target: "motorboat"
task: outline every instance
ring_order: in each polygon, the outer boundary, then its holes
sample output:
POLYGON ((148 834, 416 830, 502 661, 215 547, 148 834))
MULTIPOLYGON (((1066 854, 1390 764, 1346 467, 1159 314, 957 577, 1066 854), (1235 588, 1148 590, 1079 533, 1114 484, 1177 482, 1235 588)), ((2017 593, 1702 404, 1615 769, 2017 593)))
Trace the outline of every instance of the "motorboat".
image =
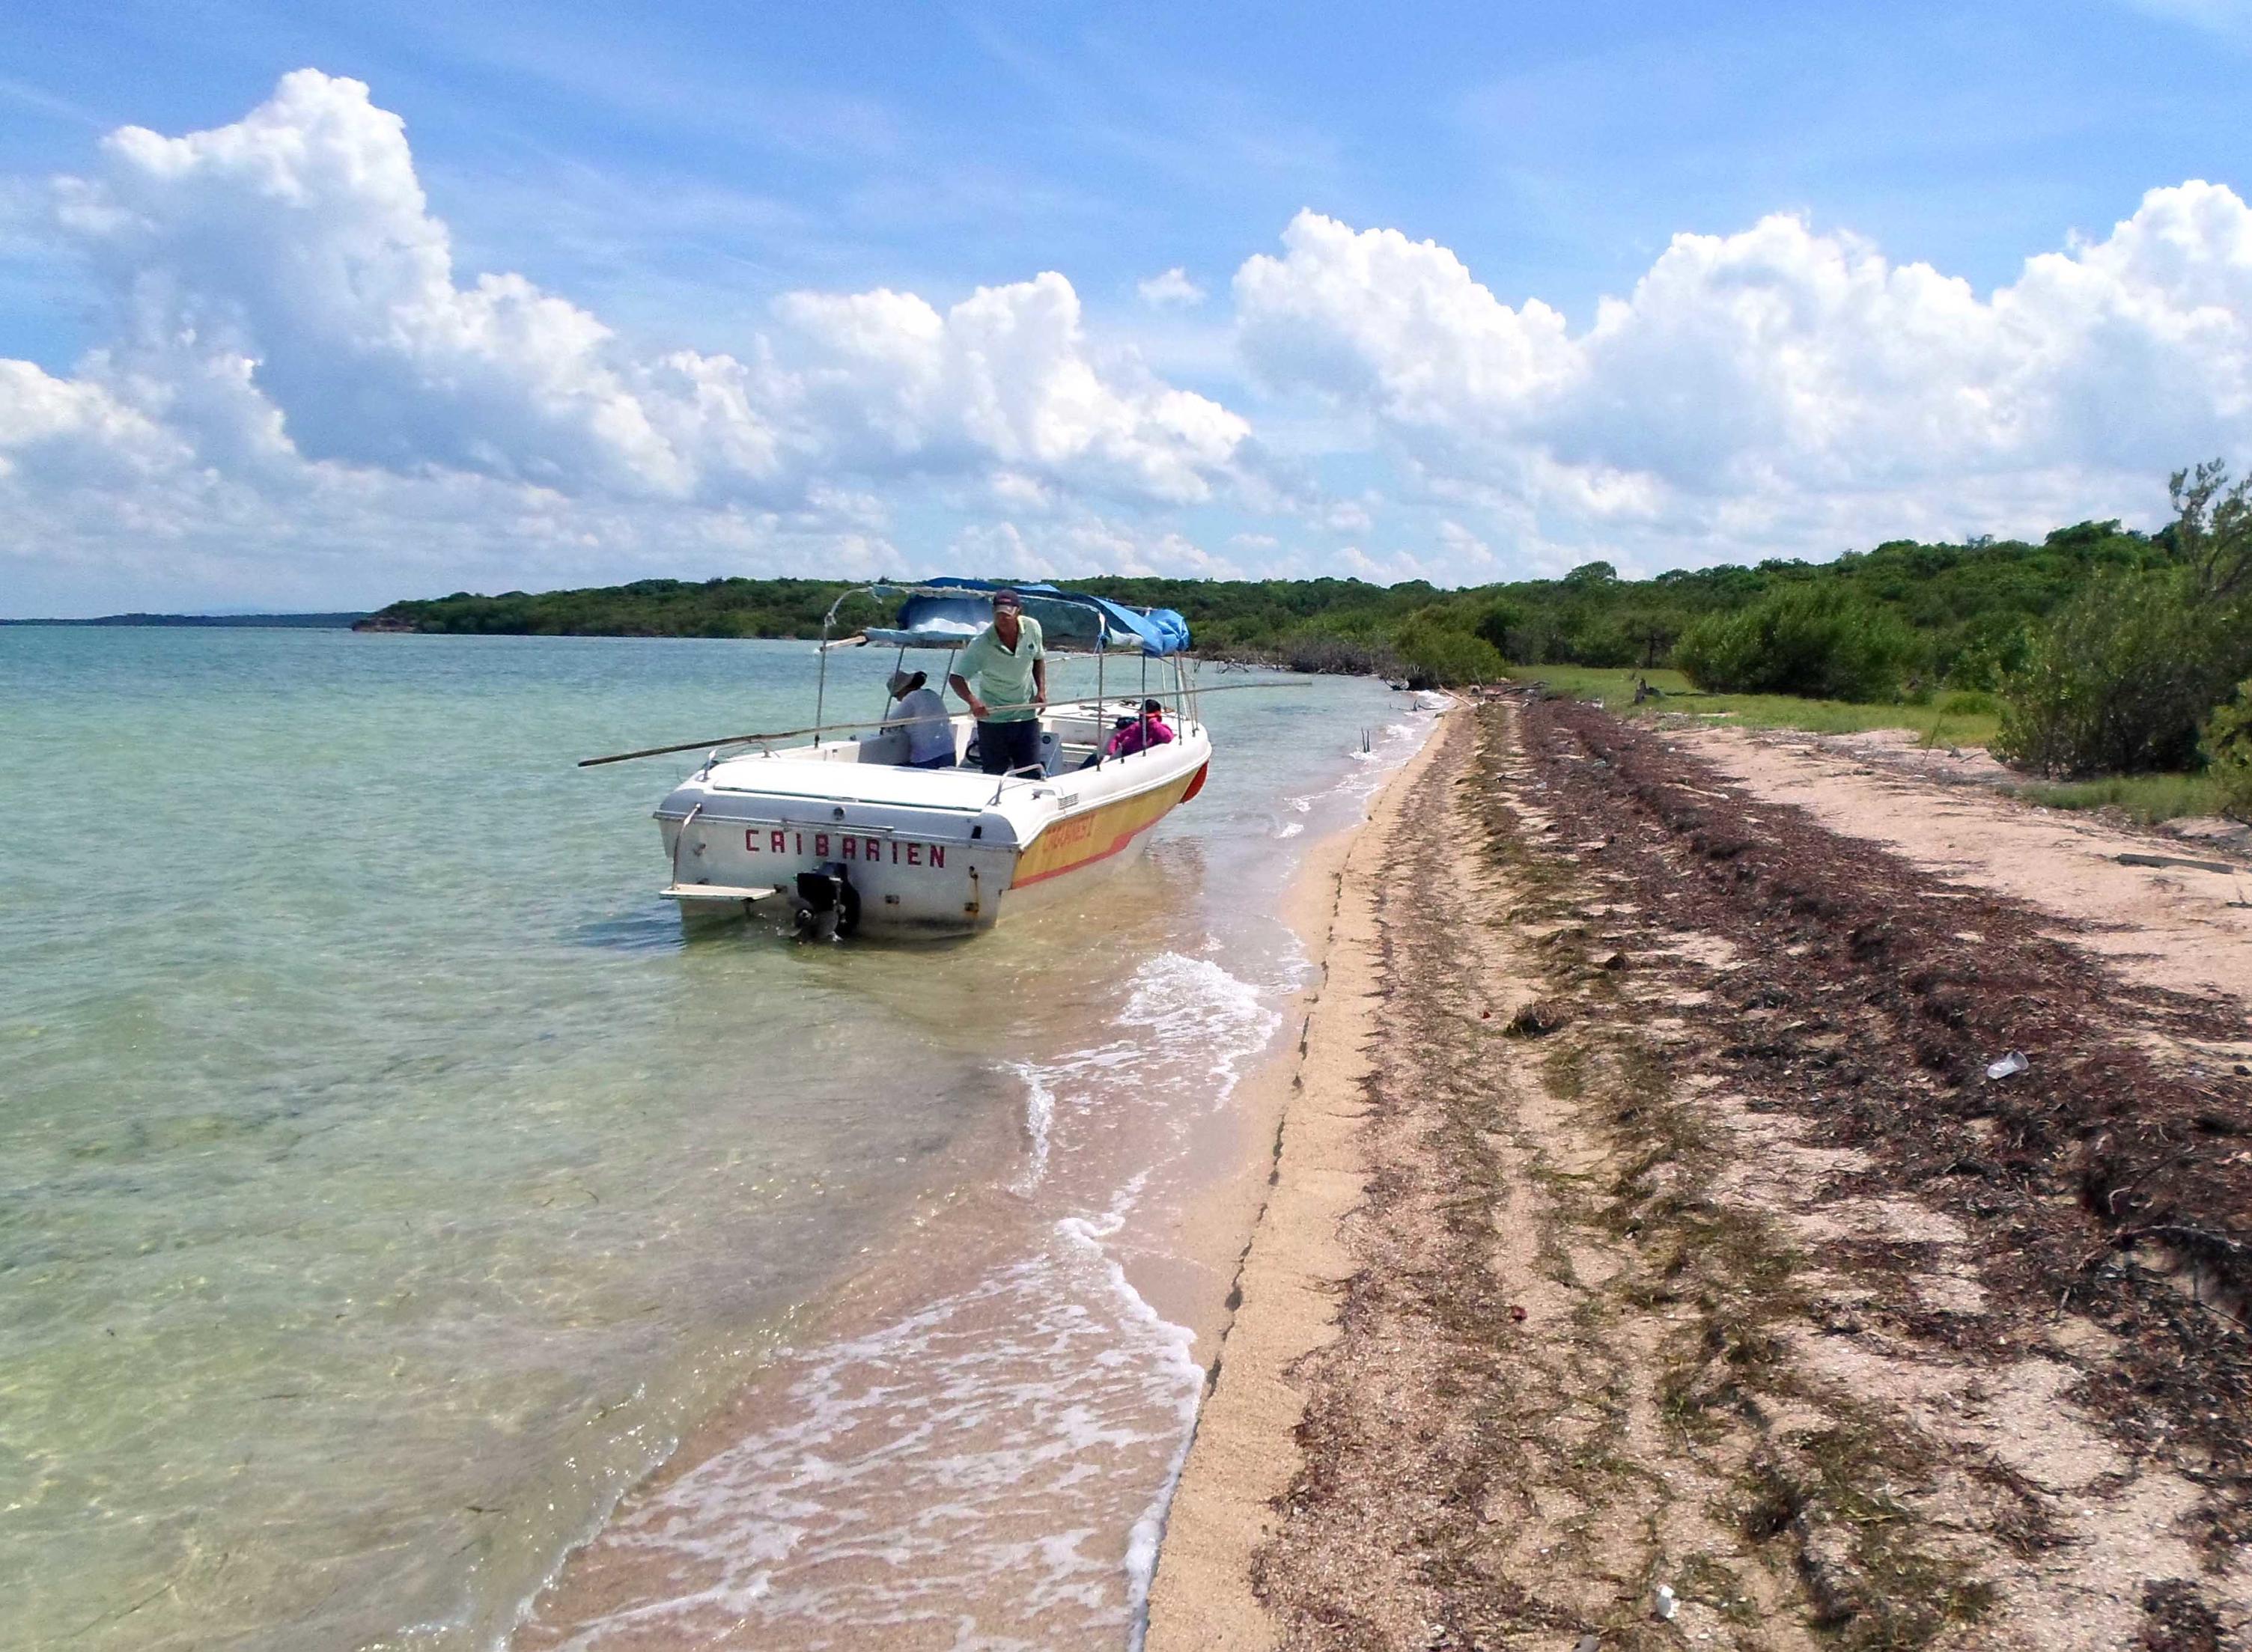
POLYGON ((943 668, 928 674, 942 684, 959 650, 991 622, 995 582, 951 579, 858 587, 839 597, 825 617, 815 688, 815 720, 800 743, 755 736, 716 745, 655 811, 671 876, 661 892, 689 915, 733 915, 780 901, 800 934, 944 936, 973 934, 1129 861, 1146 846, 1154 825, 1204 786, 1212 749, 1185 654, 1191 642, 1188 625, 1171 609, 1142 609, 1042 584, 1011 584, 1027 616, 1040 622, 1048 655, 1092 654, 1098 680, 1095 696, 1039 707, 1039 761, 1017 772, 986 774, 974 748, 977 724, 966 711, 948 718, 956 757, 952 767, 906 767, 909 731, 893 721, 828 724, 828 658, 838 649, 875 646, 942 652, 943 668), (1114 727, 1152 698, 1164 703, 1173 739, 1111 756, 1114 727), (839 635, 840 617, 856 600, 898 606, 891 622, 839 635))

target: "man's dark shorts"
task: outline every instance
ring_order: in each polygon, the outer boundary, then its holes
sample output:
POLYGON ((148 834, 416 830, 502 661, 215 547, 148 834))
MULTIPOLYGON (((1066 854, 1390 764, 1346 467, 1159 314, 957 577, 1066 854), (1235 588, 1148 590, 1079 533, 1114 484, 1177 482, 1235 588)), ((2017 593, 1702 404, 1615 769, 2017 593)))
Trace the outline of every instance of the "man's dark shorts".
POLYGON ((1035 719, 1002 722, 981 721, 977 724, 981 769, 988 775, 997 775, 1038 765, 1041 761, 1040 745, 1041 725, 1035 719))

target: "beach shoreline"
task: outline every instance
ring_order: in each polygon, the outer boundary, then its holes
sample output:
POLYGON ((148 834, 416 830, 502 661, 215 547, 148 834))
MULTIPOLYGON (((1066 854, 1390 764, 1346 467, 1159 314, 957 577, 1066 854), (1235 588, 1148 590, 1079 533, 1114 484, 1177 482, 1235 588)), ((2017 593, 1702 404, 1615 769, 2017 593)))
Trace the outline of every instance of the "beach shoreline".
POLYGON ((2186 878, 2106 831, 1866 769, 1850 749, 1685 738, 1529 693, 1491 696, 1451 717, 1394 785, 1339 867, 1317 997, 1307 1011, 1272 1173, 1157 1564, 1146 1645, 1156 1652, 1348 1645, 1421 1649, 1592 1644, 1815 1648, 1828 1643, 2179 1649, 2220 1646, 2252 1604, 2244 1545, 2252 1474, 2244 1447, 2242 1269, 2218 1240, 2242 1211, 2234 1138, 2252 1132, 2244 917, 2223 878, 2186 878), (1986 1076, 1994 1052, 2016 1045, 2030 1061, 1986 1076), (2100 893, 2102 933, 2076 914, 2100 893))
POLYGON ((1276 1102, 1262 1132, 1271 1149, 1256 1165, 1258 1204, 1244 1221, 1231 1314, 1204 1355, 1209 1378, 1187 1459, 1171 1502, 1150 1601, 1148 1647, 1227 1649, 1268 1644, 1264 1614, 1249 1587, 1254 1554, 1273 1529, 1268 1505, 1285 1489, 1298 1455, 1291 1436, 1305 1399, 1289 1375, 1295 1362, 1327 1339, 1334 1315, 1334 1288, 1351 1266, 1336 1228, 1359 1195, 1364 1169, 1356 1140, 1366 1110, 1359 1093, 1368 1069, 1366 1048, 1378 1034, 1374 893, 1387 867, 1403 804, 1464 720, 1459 712, 1443 717, 1417 752, 1391 777, 1360 827, 1338 835, 1303 867, 1293 886, 1291 920, 1303 939, 1317 980, 1303 996, 1299 1038, 1265 1075, 1276 1102))

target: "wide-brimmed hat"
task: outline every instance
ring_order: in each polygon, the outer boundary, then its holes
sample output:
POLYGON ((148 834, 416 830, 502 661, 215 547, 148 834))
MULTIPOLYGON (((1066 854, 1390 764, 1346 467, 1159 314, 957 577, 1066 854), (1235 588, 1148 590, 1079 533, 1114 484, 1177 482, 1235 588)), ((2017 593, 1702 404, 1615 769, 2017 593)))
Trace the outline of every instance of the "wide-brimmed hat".
POLYGON ((920 670, 911 671, 903 669, 893 671, 889 677, 887 685, 892 697, 896 699, 920 686, 926 681, 926 674, 920 670))

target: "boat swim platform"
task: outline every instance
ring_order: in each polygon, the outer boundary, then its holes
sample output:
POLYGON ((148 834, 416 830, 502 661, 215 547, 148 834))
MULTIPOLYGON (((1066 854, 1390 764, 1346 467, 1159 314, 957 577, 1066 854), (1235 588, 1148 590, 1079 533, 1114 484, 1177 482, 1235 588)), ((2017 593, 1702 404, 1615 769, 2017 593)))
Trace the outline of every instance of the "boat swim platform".
POLYGON ((780 886, 739 886, 708 884, 686 884, 674 883, 658 892, 660 898, 678 901, 759 901, 780 892, 780 886))

